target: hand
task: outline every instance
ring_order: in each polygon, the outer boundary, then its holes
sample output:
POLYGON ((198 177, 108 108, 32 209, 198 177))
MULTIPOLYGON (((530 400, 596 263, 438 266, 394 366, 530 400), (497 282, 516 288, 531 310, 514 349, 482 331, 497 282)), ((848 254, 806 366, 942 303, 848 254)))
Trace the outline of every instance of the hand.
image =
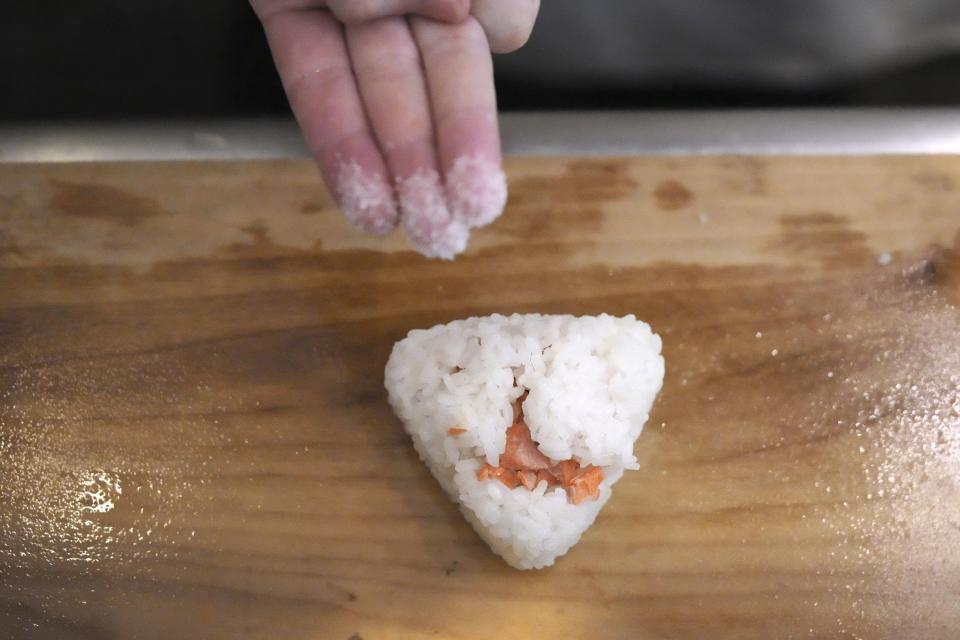
POLYGON ((423 0, 250 0, 264 28, 291 106, 324 178, 346 218, 363 231, 385 235, 399 223, 416 249, 430 257, 451 258, 465 248, 470 229, 487 224, 500 215, 506 200, 506 183, 503 175, 490 50, 509 51, 522 45, 530 33, 540 0, 472 0, 423 0))

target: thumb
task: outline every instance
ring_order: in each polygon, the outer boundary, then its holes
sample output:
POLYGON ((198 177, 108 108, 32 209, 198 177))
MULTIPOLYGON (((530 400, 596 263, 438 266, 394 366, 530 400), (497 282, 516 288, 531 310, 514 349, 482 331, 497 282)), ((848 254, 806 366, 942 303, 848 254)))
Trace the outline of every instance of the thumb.
POLYGON ((509 53, 522 47, 530 37, 539 10, 540 0, 472 0, 471 13, 483 27, 492 51, 496 53, 509 53))

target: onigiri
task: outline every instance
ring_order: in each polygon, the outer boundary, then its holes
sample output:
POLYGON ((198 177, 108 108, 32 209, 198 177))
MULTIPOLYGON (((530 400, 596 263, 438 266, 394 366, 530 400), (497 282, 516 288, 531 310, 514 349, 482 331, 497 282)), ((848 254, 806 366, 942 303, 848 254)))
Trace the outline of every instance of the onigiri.
POLYGON ((385 384, 392 407, 405 426, 421 458, 479 535, 510 565, 523 570, 547 567, 576 544, 611 496, 611 488, 627 470, 639 468, 633 449, 663 382, 664 368, 660 339, 647 324, 633 317, 518 314, 470 318, 411 332, 395 345, 385 369, 385 384))

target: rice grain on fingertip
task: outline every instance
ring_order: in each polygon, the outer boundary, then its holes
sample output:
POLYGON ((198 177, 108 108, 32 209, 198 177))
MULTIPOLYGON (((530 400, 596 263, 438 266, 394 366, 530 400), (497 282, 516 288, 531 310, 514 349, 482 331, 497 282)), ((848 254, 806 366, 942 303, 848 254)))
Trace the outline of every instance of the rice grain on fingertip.
POLYGON ((498 165, 477 155, 458 157, 446 177, 446 191, 451 214, 471 228, 486 226, 499 217, 503 211, 507 201, 507 184, 505 175, 498 165))
POLYGON ((396 228, 398 213, 392 188, 383 176, 364 170, 356 161, 339 164, 335 185, 336 197, 342 213, 349 223, 364 232, 383 236, 396 228))
POLYGON ((420 169, 409 177, 397 179, 397 188, 401 212, 401 223, 409 240, 416 250, 425 256, 431 258, 452 259, 466 248, 469 237, 469 227, 452 217, 449 210, 438 172, 431 169, 420 169))

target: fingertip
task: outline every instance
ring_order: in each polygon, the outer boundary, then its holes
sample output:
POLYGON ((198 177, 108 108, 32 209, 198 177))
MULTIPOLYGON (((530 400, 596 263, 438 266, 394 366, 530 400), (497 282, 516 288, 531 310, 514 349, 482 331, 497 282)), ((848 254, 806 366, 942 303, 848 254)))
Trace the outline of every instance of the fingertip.
POLYGON ((491 51, 496 54, 505 54, 512 53, 520 49, 529 41, 532 31, 522 27, 503 32, 492 33, 488 32, 487 35, 491 51))
POLYGON ((467 226, 455 220, 451 220, 448 224, 438 228, 428 237, 416 237, 408 233, 408 237, 413 247, 424 256, 428 258, 447 260, 452 260, 466 249, 468 243, 470 232, 467 226))
POLYGON ((523 47, 530 39, 540 6, 540 0, 472 0, 471 13, 482 25, 492 52, 499 54, 511 53, 523 47))
POLYGON ((469 227, 461 221, 451 216, 438 173, 431 169, 421 169, 413 174, 397 181, 398 197, 402 211, 401 224, 409 240, 416 250, 428 258, 452 259, 465 249, 469 236, 469 227))
POLYGON ((397 226, 398 214, 393 191, 383 175, 368 171, 355 161, 340 163, 336 173, 334 192, 342 213, 349 223, 363 232, 375 235, 385 235, 397 226))
POLYGON ((452 215, 471 229, 488 225, 500 216, 506 204, 508 192, 506 178, 499 164, 488 160, 478 155, 466 155, 457 158, 447 173, 446 182, 447 197, 452 215))

